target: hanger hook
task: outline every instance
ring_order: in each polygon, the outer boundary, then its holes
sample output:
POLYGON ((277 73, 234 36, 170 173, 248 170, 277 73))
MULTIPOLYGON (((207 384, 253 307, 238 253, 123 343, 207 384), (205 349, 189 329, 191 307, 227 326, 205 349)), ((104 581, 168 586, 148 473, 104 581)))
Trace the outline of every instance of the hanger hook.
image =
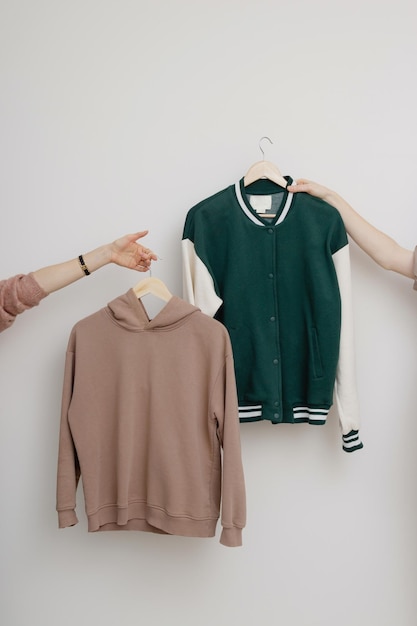
POLYGON ((259 148, 262 154, 263 158, 264 161, 265 159, 265 153, 261 145, 261 144, 264 139, 266 139, 270 142, 271 146, 273 143, 269 137, 265 136, 261 138, 259 142, 259 148))

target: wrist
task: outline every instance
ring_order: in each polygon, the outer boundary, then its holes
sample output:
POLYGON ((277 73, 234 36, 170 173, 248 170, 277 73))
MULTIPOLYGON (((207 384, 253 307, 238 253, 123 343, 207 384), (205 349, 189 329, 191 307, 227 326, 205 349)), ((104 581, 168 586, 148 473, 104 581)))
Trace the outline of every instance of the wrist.
POLYGON ((107 264, 111 262, 112 253, 111 248, 111 244, 107 244, 97 248, 94 250, 84 254, 83 257, 86 264, 90 272, 93 272, 107 264))
POLYGON ((330 204, 334 204, 340 197, 336 192, 326 187, 323 195, 323 199, 330 204))

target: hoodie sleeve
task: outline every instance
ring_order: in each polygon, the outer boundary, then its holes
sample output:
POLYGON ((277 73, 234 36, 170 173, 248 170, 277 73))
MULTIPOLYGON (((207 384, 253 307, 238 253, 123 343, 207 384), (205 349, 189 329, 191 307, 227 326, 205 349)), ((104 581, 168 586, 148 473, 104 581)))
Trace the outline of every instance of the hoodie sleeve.
POLYGON ((222 460, 222 493, 221 516, 222 531, 220 541, 224 546, 233 547, 242 546, 242 530, 246 523, 246 497, 244 477, 241 455, 240 433, 237 396, 233 358, 230 350, 226 357, 223 369, 218 378, 213 398, 213 413, 217 423, 217 436, 223 451, 222 460))
POLYGON ((79 463, 68 419, 68 413, 71 401, 73 387, 75 355, 73 351, 68 348, 66 358, 62 399, 60 432, 59 439, 58 465, 57 478, 57 502, 56 506, 58 517, 59 528, 63 528, 77 524, 78 520, 75 512, 76 502, 76 491, 80 475, 80 470, 79 463))

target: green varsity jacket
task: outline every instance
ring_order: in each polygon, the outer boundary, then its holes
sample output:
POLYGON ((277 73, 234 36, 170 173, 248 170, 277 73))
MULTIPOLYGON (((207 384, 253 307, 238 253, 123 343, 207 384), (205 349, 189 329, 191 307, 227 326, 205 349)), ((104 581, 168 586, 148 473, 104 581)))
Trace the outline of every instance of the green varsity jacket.
POLYGON ((184 298, 224 324, 229 332, 232 343, 239 403, 239 417, 242 422, 268 420, 273 424, 294 423, 324 424, 334 399, 337 406, 345 451, 350 452, 363 447, 359 434, 359 416, 354 366, 354 345, 351 304, 349 247, 345 229, 338 211, 325 202, 304 193, 292 194, 269 180, 261 179, 246 188, 242 179, 235 184, 200 202, 187 213, 183 234, 183 272, 184 298))

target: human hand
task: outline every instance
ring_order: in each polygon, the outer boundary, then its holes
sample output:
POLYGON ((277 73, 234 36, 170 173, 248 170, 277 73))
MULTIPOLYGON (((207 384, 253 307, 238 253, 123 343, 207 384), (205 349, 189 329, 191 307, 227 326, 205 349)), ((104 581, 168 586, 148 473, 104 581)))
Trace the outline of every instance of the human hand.
POLYGON ((155 253, 149 249, 136 242, 139 239, 147 235, 148 230, 126 235, 114 241, 110 246, 110 262, 132 269, 142 272, 148 271, 151 264, 152 260, 156 261, 157 257, 155 253))
POLYGON ((287 190, 293 193, 302 192, 308 193, 313 196, 317 197, 321 199, 326 200, 332 195, 332 191, 326 187, 317 183, 304 178, 296 179, 296 184, 290 185, 287 188, 287 190))

